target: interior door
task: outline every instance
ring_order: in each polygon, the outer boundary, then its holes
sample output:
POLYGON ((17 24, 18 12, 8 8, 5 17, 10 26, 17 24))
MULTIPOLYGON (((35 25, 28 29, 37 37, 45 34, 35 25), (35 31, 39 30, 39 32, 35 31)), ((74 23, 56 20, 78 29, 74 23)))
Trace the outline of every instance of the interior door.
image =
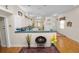
POLYGON ((0 17, 0 43, 1 41, 0 45, 5 45, 6 43, 6 36, 5 27, 4 18, 0 17))

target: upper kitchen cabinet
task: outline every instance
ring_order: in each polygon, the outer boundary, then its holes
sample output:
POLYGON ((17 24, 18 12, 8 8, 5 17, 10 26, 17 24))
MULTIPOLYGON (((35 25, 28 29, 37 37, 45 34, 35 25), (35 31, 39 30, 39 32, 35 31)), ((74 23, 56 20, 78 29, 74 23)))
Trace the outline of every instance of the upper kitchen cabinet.
POLYGON ((46 17, 44 23, 44 31, 56 31, 56 21, 55 17, 46 17))
POLYGON ((17 15, 14 15, 14 26, 15 30, 18 28, 22 28, 26 26, 26 20, 24 18, 17 15))

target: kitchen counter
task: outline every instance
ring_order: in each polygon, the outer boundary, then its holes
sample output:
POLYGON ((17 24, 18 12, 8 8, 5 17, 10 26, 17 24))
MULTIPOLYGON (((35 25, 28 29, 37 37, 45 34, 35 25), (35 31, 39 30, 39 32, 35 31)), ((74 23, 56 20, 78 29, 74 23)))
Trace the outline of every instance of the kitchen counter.
POLYGON ((57 31, 15 31, 15 33, 52 33, 57 31))
POLYGON ((33 47, 37 47, 37 44, 35 43, 35 39, 40 36, 42 36, 46 38, 47 40, 47 44, 46 42, 45 47, 50 47, 51 46, 50 42, 51 43, 50 41, 51 37, 52 36, 56 34, 56 31, 23 31, 19 32, 21 31, 16 31, 15 34, 14 38, 15 36, 15 40, 14 42, 13 40, 15 47, 17 43, 17 46, 21 46, 20 45, 23 47, 27 47, 28 46, 27 43, 26 39, 28 38, 28 35, 31 40, 30 46, 33 47), (14 43, 17 42, 16 44, 14 43))

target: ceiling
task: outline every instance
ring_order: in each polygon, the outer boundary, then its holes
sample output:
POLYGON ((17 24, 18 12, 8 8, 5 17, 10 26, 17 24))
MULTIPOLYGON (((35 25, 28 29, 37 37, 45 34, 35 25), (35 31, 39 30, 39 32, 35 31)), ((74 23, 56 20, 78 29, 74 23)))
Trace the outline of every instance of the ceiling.
POLYGON ((64 13, 65 12, 69 11, 76 7, 77 6, 69 5, 22 5, 23 9, 29 14, 37 16, 51 16, 64 13))

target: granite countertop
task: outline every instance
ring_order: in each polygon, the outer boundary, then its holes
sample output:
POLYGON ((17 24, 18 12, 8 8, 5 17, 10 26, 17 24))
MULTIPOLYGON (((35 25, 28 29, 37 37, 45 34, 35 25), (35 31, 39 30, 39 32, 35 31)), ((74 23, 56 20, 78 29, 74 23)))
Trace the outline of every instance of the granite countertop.
POLYGON ((15 31, 15 33, 48 33, 55 32, 57 31, 15 31))

